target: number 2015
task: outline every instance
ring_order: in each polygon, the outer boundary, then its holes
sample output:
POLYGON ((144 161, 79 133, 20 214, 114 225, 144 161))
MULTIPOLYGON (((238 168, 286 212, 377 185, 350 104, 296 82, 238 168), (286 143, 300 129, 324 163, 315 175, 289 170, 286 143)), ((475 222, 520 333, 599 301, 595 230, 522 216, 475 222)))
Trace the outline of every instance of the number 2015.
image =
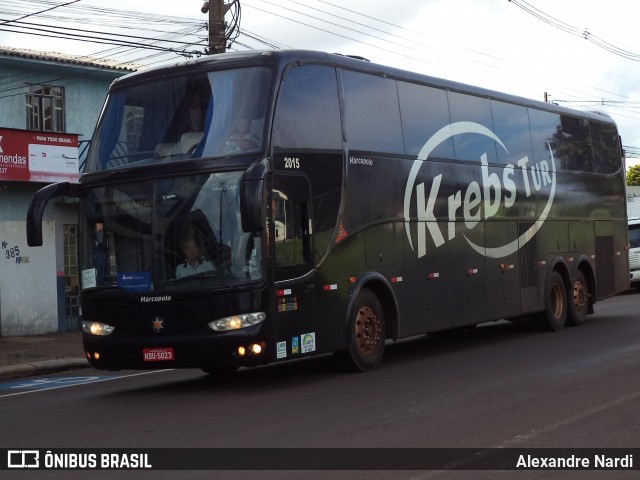
POLYGON ((284 160, 284 168, 287 169, 299 169, 300 167, 300 163, 299 158, 293 158, 285 157, 284 160))

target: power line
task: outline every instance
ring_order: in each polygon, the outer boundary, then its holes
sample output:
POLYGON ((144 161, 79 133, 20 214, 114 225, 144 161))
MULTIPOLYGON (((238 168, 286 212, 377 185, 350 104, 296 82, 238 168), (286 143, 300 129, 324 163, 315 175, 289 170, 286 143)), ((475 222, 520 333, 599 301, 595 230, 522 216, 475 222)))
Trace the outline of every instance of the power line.
MULTIPOLYGON (((193 35, 198 31, 205 30, 206 24, 202 18, 198 20, 181 17, 175 17, 150 13, 113 9, 96 6, 79 5, 67 2, 66 6, 56 5, 57 9, 53 12, 51 8, 41 9, 34 13, 29 13, 34 4, 38 7, 43 5, 50 6, 52 2, 44 0, 14 0, 8 8, 3 9, 4 15, 13 14, 36 16, 42 21, 36 25, 49 30, 54 30, 58 33, 52 36, 63 40, 78 41, 85 43, 104 43, 105 36, 112 39, 124 36, 135 36, 152 39, 141 42, 146 44, 152 42, 157 48, 159 38, 169 41, 175 38, 175 27, 192 27, 185 35, 184 40, 185 46, 202 44, 202 38, 193 35), (107 28, 112 31, 95 31, 99 29, 87 29, 90 36, 95 36, 101 38, 101 42, 93 38, 78 38, 71 35, 64 35, 65 25, 89 24, 107 28), (193 28, 196 24, 201 27, 193 28)), ((9 19, 3 26, 13 26, 14 30, 3 30, 13 33, 30 33, 26 26, 27 22, 12 24, 9 19), (19 31, 14 29, 19 25, 19 31)), ((175 43, 165 43, 169 48, 165 49, 168 54, 183 54, 175 43)), ((126 47, 131 43, 127 41, 107 43, 109 44, 126 47)), ((40 36, 49 32, 33 31, 34 36, 40 36)), ((119 56, 132 53, 130 51, 120 51, 119 56)), ((141 50, 147 45, 132 45, 141 50)), ((188 56, 199 52, 187 52, 188 56)))
MULTIPOLYGON (((21 15, 28 14, 35 4, 42 13, 30 14, 41 19, 58 23, 71 21, 75 26, 82 23, 117 29, 107 34, 92 28, 76 31, 66 31, 61 25, 34 27, 55 30, 58 38, 71 41, 109 45, 113 47, 98 53, 123 58, 135 57, 147 64, 160 62, 169 55, 199 55, 198 48, 204 48, 206 40, 197 35, 205 28, 203 20, 113 9, 99 6, 87 6, 69 2, 62 4, 48 0, 15 0, 2 11, 10 10, 21 15), (177 25, 184 25, 186 31, 174 34, 166 31, 177 25), (187 27, 203 24, 201 29, 195 27, 189 32, 187 27), (87 36, 77 38, 74 34, 87 36)), ((340 38, 427 65, 438 64, 461 74, 469 70, 469 62, 474 62, 473 71, 499 72, 497 77, 506 87, 526 84, 529 79, 505 67, 509 62, 493 55, 466 48, 466 54, 451 52, 451 45, 441 45, 424 33, 411 30, 379 18, 352 10, 325 0, 318 1, 335 11, 307 6, 309 13, 286 5, 306 6, 301 2, 292 0, 284 5, 272 1, 267 3, 281 9, 284 13, 276 13, 273 8, 267 10, 248 4, 253 9, 340 38), (415 41, 416 37, 428 39, 430 43, 415 41), (302 15, 307 20, 300 22, 302 15)), ((252 49, 257 46, 275 49, 291 47, 278 40, 268 39, 261 35, 239 28, 241 11, 231 10, 226 32, 233 32, 236 48, 252 49)), ((584 99, 594 102, 603 95, 624 97, 618 93, 604 91, 596 87, 588 87, 596 93, 580 92, 573 87, 548 85, 548 88, 557 90, 565 98, 584 99)), ((24 24, 19 28, 14 26, 13 33, 29 33, 24 24)), ((603 105, 603 107, 619 109, 624 107, 624 103, 603 105)), ((33 34, 37 36, 50 33, 33 30, 33 34)), ((574 33, 584 32, 576 28, 574 33)))
MULTIPOLYGON (((123 42, 123 45, 130 44, 141 47, 148 47, 148 43, 142 43, 139 41, 157 41, 158 38, 107 32, 101 32, 93 30, 88 30, 69 27, 62 27, 19 21, 11 21, 10 27, 28 30, 31 35, 31 31, 40 32, 48 32, 48 36, 55 36, 59 38, 63 38, 94 41, 98 40, 123 42)), ((162 42, 184 45, 189 45, 193 42, 166 39, 162 42)), ((16 33, 25 33, 21 30, 12 30, 16 33)), ((8 29, 0 28, 0 30, 9 31, 8 29)), ((3 27, 7 22, 2 24, 3 27)))
POLYGON ((47 9, 32 13, 23 15, 22 17, 5 22, 6 23, 11 22, 15 22, 31 16, 35 16, 48 11, 54 10, 54 9, 66 6, 79 2, 81 0, 73 0, 64 4, 54 5, 54 6, 47 9))
POLYGON ((640 55, 614 45, 589 32, 587 28, 581 29, 572 26, 539 10, 523 0, 509 0, 509 2, 515 5, 536 18, 554 27, 572 35, 581 37, 601 48, 609 52, 627 59, 635 61, 640 61, 640 55))

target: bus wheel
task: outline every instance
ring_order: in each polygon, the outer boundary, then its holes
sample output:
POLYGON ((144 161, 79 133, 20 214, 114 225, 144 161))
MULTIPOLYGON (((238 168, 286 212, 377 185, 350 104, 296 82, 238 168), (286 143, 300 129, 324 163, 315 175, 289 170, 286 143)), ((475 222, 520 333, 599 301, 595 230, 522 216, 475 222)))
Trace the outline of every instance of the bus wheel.
POLYGON ((545 293, 545 310, 542 312, 533 316, 534 325, 540 330, 545 331, 559 331, 564 327, 567 317, 567 298, 566 287, 562 277, 557 271, 553 271, 550 277, 548 287, 545 293))
POLYGON ((573 289, 569 296, 569 316, 567 320, 570 325, 577 326, 581 325, 585 322, 589 307, 589 296, 590 296, 587 283, 583 273, 578 271, 573 285, 573 289))
POLYGON ((381 305, 377 297, 370 290, 363 288, 356 299, 349 327, 349 346, 347 350, 338 352, 335 355, 342 367, 351 371, 367 371, 376 368, 380 362, 384 351, 385 335, 385 319, 381 305))

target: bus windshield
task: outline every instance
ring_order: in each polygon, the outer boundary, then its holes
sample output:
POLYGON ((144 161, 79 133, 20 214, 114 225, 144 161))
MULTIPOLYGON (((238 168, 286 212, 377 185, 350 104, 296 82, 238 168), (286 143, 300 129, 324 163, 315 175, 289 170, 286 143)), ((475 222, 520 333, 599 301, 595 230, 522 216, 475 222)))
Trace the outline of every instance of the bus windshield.
POLYGON ((177 77, 163 78, 148 82, 114 89, 109 96, 91 145, 84 172, 89 173, 154 163, 226 155, 262 149, 263 140, 264 119, 271 76, 270 70, 266 67, 245 68, 197 73, 177 77))
POLYGON ((239 187, 242 172, 223 172, 135 182, 113 186, 105 186, 92 189, 82 202, 79 254, 82 271, 82 289, 113 287, 130 292, 154 292, 201 288, 227 288, 261 278, 261 238, 242 231, 239 204, 239 187))

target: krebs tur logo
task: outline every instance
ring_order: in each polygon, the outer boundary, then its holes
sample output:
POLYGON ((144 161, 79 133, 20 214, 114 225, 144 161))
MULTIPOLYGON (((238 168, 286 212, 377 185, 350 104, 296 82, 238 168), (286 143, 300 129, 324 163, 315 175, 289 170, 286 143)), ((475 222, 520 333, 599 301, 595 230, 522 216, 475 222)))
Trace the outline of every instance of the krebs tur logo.
POLYGON ((552 150, 549 144, 549 159, 535 164, 525 156, 505 166, 501 178, 495 173, 489 173, 487 154, 482 154, 480 160, 481 182, 472 181, 466 187, 449 196, 446 201, 449 224, 445 233, 437 223, 434 212, 444 174, 434 175, 427 195, 424 181, 415 185, 421 167, 438 145, 450 138, 463 134, 475 134, 490 138, 508 154, 508 150, 501 140, 491 130, 475 122, 456 122, 442 128, 431 137, 422 148, 412 166, 405 189, 404 204, 405 230, 411 248, 416 251, 410 229, 411 200, 415 190, 417 218, 417 254, 419 259, 426 254, 427 231, 431 237, 436 248, 455 238, 456 233, 454 221, 458 218, 463 218, 466 228, 471 230, 483 219, 488 219, 497 214, 503 201, 506 209, 516 204, 518 193, 518 182, 523 186, 524 195, 528 197, 544 188, 549 187, 549 192, 545 206, 539 217, 529 229, 509 243, 495 247, 486 247, 475 243, 464 234, 464 238, 473 250, 482 255, 492 258, 502 258, 513 253, 534 237, 546 220, 554 200, 556 185, 556 167, 552 150))

